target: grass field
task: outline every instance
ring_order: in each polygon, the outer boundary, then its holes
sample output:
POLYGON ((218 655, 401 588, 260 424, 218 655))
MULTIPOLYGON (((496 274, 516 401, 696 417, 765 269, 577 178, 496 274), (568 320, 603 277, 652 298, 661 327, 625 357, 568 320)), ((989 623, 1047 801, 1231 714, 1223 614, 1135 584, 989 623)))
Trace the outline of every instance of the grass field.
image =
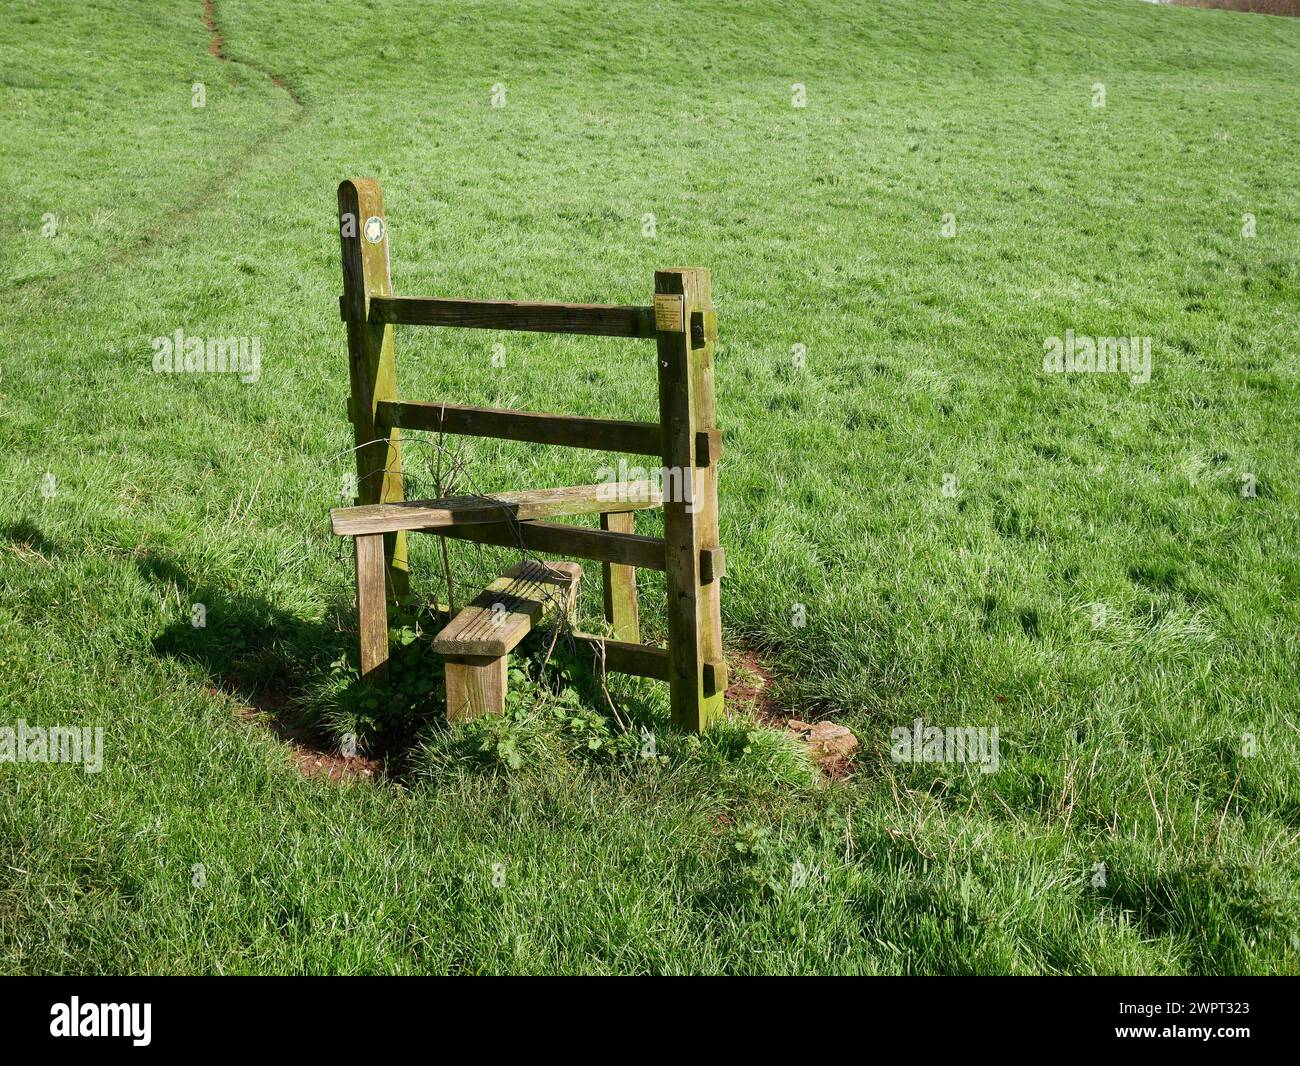
MULTIPOLYGON (((1115 0, 630 4, 567 0, 509 5, 216 0, 209 30, 202 1, 14 0, 0 27, 0 158, 10 191, 0 202, 0 723, 103 728, 103 770, 25 761, 0 765, 0 969, 6 972, 1300 973, 1300 604, 1297 335, 1300 300, 1300 21, 1115 0), (354 645, 351 556, 327 525, 352 463, 334 197, 351 175, 384 182, 398 293, 646 304, 656 267, 710 266, 722 340, 718 361, 726 641, 767 663, 779 708, 848 725, 863 742, 853 774, 823 785, 798 746, 741 714, 700 741, 671 733, 659 685, 621 680, 612 690, 631 733, 606 718, 578 662, 520 655, 510 715, 499 722, 447 729, 426 625, 399 633, 405 690, 367 707, 341 661, 354 645), (891 730, 914 723, 999 729, 999 769, 891 760, 891 730), (1151 377, 1044 373, 1045 342, 1065 335, 1151 338, 1151 377), (152 337, 257 337, 259 376, 153 373, 152 337), (394 773, 304 776, 298 736, 352 733, 394 773)), ((409 329, 398 333, 399 385, 408 398, 653 419, 652 350, 639 342, 409 329)), ((603 455, 473 440, 460 448, 480 491, 594 482, 603 455)), ((508 553, 452 545, 461 597, 499 570, 508 553)), ((441 595, 437 540, 412 538, 414 584, 426 601, 441 595)), ((662 638, 663 582, 645 581, 646 638, 662 638)), ((427 488, 433 448, 410 444, 408 494, 427 488)), ((582 612, 599 613, 599 568, 588 567, 582 612)))

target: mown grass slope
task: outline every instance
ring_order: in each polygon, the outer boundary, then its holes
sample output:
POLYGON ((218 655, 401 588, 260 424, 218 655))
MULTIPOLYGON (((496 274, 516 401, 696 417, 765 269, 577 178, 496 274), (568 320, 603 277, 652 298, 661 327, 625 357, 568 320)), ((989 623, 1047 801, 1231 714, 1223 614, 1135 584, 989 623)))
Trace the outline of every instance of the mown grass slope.
MULTIPOLYGON (((104 727, 104 771, 54 765, 0 765, 0 964, 6 971, 1295 972, 1300 968, 1297 364, 1300 22, 1110 0, 940 3, 547 4, 215 3, 224 57, 213 56, 200 0, 133 5, 18 2, 0 30, 0 155, 12 189, 0 212, 7 255, 0 272, 0 719, 104 727), (429 718, 401 783, 304 780, 284 742, 243 717, 252 705, 377 737, 383 712, 348 702, 336 661, 350 648, 350 555, 327 531, 351 458, 333 189, 344 176, 384 182, 399 293, 641 304, 657 267, 708 265, 719 310, 726 636, 772 663, 782 706, 847 723, 864 742, 856 774, 822 788, 787 743, 740 720, 699 743, 671 735, 657 688, 620 682, 613 692, 636 727, 621 740, 574 662, 558 686, 521 677, 509 719, 452 732, 436 724, 436 679, 403 695, 429 718), (1000 769, 890 762, 890 730, 915 721, 1000 729, 1000 769), (260 379, 153 373, 151 337, 185 334, 260 338, 260 379), (1151 336, 1152 379, 1042 373, 1046 337, 1151 336)), ((407 330, 397 337, 401 391, 411 397, 635 418, 654 416, 650 349, 632 342, 407 330)), ((592 482, 606 456, 473 441, 462 449, 478 490, 592 482)), ((505 557, 454 545, 458 579, 471 592, 505 557)), ((439 595, 436 541, 413 545, 418 591, 439 595)), ((428 483, 431 448, 410 444, 410 491, 428 483)), ((646 637, 655 638, 663 586, 645 581, 646 637)), ((584 614, 598 611, 598 571, 587 571, 584 614)))

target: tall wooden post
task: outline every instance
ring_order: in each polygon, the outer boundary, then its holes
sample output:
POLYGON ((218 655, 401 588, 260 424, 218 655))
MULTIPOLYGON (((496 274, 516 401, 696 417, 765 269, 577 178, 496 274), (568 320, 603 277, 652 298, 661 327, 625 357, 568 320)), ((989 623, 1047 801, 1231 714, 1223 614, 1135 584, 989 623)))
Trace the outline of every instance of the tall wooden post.
POLYGON ((717 449, 711 448, 708 457, 696 456, 697 433, 716 428, 712 343, 715 331, 709 272, 701 268, 678 268, 656 272, 654 303, 662 442, 670 700, 673 724, 699 733, 722 715, 727 674, 722 650, 719 573, 702 584, 700 564, 701 550, 718 549, 717 449))
MULTIPOLYGON (((397 400, 396 373, 392 326, 368 322, 371 295, 392 296, 387 225, 384 213, 382 188, 375 179, 344 180, 337 189, 344 289, 341 306, 347 327, 351 388, 349 414, 354 426, 358 483, 358 504, 393 503, 404 499, 399 431, 378 419, 378 402, 397 400)), ((384 534, 388 596, 402 598, 408 593, 408 570, 405 532, 384 534)))

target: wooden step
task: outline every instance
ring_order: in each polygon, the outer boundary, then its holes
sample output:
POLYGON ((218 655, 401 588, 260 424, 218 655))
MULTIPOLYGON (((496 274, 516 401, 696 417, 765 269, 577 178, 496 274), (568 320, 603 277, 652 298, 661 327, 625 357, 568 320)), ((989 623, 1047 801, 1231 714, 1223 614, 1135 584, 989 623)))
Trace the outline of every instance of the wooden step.
POLYGON ((581 565, 572 561, 548 562, 526 560, 511 567, 457 614, 434 638, 432 648, 441 655, 497 658, 509 654, 534 626, 562 610, 567 614, 573 610, 581 565))
POLYGON ((662 506, 662 494, 652 481, 640 481, 496 493, 491 496, 461 496, 429 501, 409 501, 336 508, 331 511, 332 530, 336 535, 349 536, 410 530, 430 530, 452 526, 499 523, 511 519, 519 521, 569 515, 625 512, 662 506))

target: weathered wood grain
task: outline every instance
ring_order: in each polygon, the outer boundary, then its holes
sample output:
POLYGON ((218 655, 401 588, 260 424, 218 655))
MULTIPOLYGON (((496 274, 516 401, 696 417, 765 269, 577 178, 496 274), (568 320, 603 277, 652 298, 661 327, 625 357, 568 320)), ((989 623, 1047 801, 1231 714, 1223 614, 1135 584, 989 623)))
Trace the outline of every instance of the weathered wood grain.
POLYGON ((716 464, 697 469, 697 434, 715 427, 711 346, 707 329, 701 328, 696 339, 689 327, 693 312, 712 312, 709 272, 698 268, 676 268, 655 274, 655 305, 663 467, 691 473, 691 498, 670 494, 663 501, 671 713, 675 725, 700 733, 723 712, 723 694, 718 685, 716 664, 722 662, 719 581, 701 584, 701 550, 717 548, 716 464), (705 686, 705 666, 714 663, 709 690, 705 686))
POLYGON ((356 577, 356 588, 360 650, 360 670, 362 681, 381 681, 387 673, 388 647, 387 604, 384 548, 382 536, 378 534, 355 537, 356 577))
POLYGON ((621 533, 540 521, 525 521, 516 523, 488 523, 464 526, 451 526, 438 530, 440 535, 486 544, 507 547, 520 547, 529 551, 615 563, 661 571, 665 568, 664 542, 661 538, 621 533))
POLYGON ((648 307, 442 298, 384 296, 370 300, 369 320, 397 325, 418 325, 636 338, 651 338, 655 335, 652 309, 648 307))
MULTIPOLYGON (((401 471, 400 434, 378 410, 379 403, 397 399, 396 374, 392 327, 368 322, 369 302, 376 296, 391 295, 388 236, 381 186, 373 178, 342 181, 337 192, 344 292, 341 304, 347 325, 351 392, 350 405, 356 448, 358 504, 392 503, 404 499, 401 471), (372 218, 380 221, 371 231, 372 240, 366 236, 366 223, 372 218)), ((389 593, 395 597, 406 596, 409 586, 405 535, 397 531, 384 538, 389 593)))
POLYGON ((632 642, 625 642, 585 633, 577 632, 572 635, 577 642, 586 646, 592 651, 598 674, 602 655, 606 671, 636 675, 667 682, 669 674, 669 657, 666 649, 632 642))
MULTIPOLYGON (((386 423, 404 429, 485 437, 559 446, 642 455, 659 455, 661 451, 661 430, 657 423, 530 412, 420 401, 380 403, 379 413, 386 423)), ((715 461, 721 453, 721 435, 714 429, 701 434, 696 444, 702 461, 715 461)))
MULTIPOLYGON (((640 642, 639 615, 635 567, 606 562, 602 565, 603 586, 602 591, 605 618, 616 640, 636 644, 640 642)), ((600 514, 601 530, 630 534, 635 532, 635 516, 633 512, 615 512, 607 511, 600 514)))
POLYGON ((505 656, 537 625, 562 610, 566 615, 572 610, 581 573, 581 565, 571 562, 547 563, 535 560, 527 560, 513 566, 492 582, 436 635, 432 643, 432 649, 442 655, 505 656))
POLYGON ((504 656, 450 656, 445 662, 445 679, 448 721, 462 721, 488 714, 503 714, 505 709, 508 680, 508 659, 504 656))
POLYGON ((657 487, 649 481, 504 492, 490 496, 464 496, 435 500, 336 508, 330 512, 333 534, 344 536, 400 530, 431 530, 454 525, 469 525, 499 522, 509 519, 524 520, 607 512, 623 512, 660 507, 662 500, 657 487))
MULTIPOLYGON (((722 636, 721 603, 721 580, 725 574, 725 555, 721 547, 718 501, 718 463, 721 453, 720 438, 716 452, 703 461, 697 453, 695 461, 695 537, 700 559, 700 587, 697 600, 700 652, 702 661, 701 684, 708 706, 708 720, 715 720, 723 714, 727 675, 722 636)), ((714 367, 714 345, 718 331, 711 293, 711 274, 706 268, 696 270, 695 309, 701 313, 704 328, 701 337, 692 337, 691 367, 696 436, 717 433, 714 367)))

